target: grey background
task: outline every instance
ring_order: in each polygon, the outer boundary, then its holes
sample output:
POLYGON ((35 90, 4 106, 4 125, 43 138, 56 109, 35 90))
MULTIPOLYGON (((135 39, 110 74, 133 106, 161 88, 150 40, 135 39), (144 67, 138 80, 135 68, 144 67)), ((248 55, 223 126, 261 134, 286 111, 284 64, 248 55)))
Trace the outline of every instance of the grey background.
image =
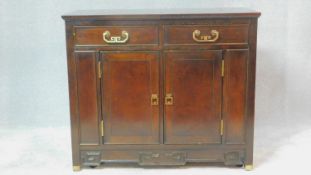
POLYGON ((256 161, 264 161, 266 155, 272 153, 291 136, 306 129, 311 127, 311 60, 310 56, 311 46, 311 26, 310 17, 311 1, 307 0, 216 0, 115 0, 0 0, 0 7, 0 128, 31 127, 69 127, 69 108, 66 61, 64 23, 60 16, 70 11, 85 9, 114 9, 122 11, 122 9, 179 8, 246 7, 261 11, 262 15, 259 20, 258 31, 258 46, 256 96, 256 150, 260 153, 256 161), (263 149, 267 146, 271 149, 263 149))

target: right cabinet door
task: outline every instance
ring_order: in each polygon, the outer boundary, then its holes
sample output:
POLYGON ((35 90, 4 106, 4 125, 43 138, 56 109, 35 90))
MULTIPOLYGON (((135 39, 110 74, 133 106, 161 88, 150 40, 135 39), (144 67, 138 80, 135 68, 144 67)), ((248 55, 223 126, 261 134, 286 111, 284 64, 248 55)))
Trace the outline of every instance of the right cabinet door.
POLYGON ((221 144, 221 139, 220 127, 221 125, 221 107, 222 85, 221 67, 222 59, 222 50, 206 50, 204 51, 191 51, 187 52, 183 51, 171 51, 165 52, 165 111, 164 144, 221 144))

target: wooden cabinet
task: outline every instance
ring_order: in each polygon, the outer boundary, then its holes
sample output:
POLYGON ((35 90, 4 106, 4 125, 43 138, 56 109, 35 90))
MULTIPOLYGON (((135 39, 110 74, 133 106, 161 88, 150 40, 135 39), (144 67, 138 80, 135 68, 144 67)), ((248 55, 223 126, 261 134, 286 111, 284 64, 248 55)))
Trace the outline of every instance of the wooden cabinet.
POLYGON ((261 13, 245 10, 229 9, 225 11, 184 11, 172 12, 158 11, 154 12, 138 11, 129 11, 122 15, 107 11, 97 12, 78 12, 63 16, 66 22, 67 53, 71 120, 73 164, 75 170, 85 167, 95 167, 107 162, 127 163, 132 162, 143 166, 152 165, 183 165, 189 162, 222 162, 226 165, 245 165, 246 170, 252 168, 253 158, 254 108, 257 20, 261 13))

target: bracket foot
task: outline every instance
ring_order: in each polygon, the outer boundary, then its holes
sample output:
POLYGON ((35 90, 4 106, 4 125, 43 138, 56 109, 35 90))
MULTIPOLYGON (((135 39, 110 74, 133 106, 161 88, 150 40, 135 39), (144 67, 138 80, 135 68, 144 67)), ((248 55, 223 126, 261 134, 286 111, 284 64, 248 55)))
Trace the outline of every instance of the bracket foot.
POLYGON ((73 166, 73 171, 75 171, 76 172, 81 170, 80 166, 73 166))
POLYGON ((247 165, 244 165, 244 167, 246 171, 250 171, 253 170, 253 165, 251 164, 247 165))

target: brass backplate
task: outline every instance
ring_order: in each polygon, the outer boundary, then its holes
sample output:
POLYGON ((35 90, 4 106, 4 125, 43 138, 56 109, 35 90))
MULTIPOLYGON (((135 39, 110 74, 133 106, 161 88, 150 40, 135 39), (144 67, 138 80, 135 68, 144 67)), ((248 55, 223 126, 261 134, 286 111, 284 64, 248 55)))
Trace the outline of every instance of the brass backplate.
POLYGON ((158 95, 156 94, 152 94, 151 97, 151 105, 158 105, 159 103, 158 95))
POLYGON ((166 93, 165 100, 165 105, 173 105, 173 95, 169 93, 167 95, 166 93))

